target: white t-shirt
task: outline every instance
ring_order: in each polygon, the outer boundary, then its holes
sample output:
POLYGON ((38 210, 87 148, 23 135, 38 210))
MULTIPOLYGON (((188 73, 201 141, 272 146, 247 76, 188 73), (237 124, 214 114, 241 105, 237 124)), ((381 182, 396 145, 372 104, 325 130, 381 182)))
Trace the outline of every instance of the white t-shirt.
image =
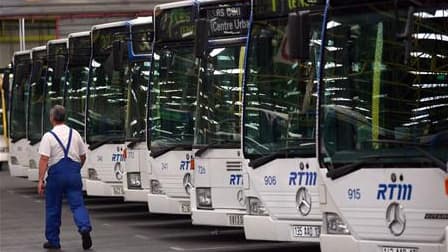
MULTIPOLYGON (((49 161, 48 165, 51 166, 55 164, 64 158, 64 151, 54 136, 49 132, 44 134, 41 140, 39 148, 39 154, 49 157, 49 161)), ((80 162, 80 156, 86 154, 87 148, 83 141, 81 136, 77 131, 73 129, 71 142, 69 150, 68 157, 75 161, 80 162)), ((67 148, 68 141, 70 128, 63 124, 55 126, 52 130, 58 137, 64 146, 64 148, 67 148)))

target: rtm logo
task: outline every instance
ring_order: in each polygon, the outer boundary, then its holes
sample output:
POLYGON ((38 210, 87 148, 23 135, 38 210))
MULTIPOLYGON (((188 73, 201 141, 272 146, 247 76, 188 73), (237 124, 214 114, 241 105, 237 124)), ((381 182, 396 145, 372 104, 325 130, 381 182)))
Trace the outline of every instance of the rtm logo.
POLYGON ((289 185, 297 185, 314 186, 316 185, 317 177, 317 172, 291 172, 289 178, 289 185))
POLYGON ((185 160, 181 160, 180 163, 180 170, 191 170, 189 169, 193 170, 194 168, 194 163, 193 156, 191 156, 188 154, 186 154, 186 156, 185 160))
POLYGON ((189 170, 190 168, 190 160, 184 160, 180 162, 180 170, 189 170))
POLYGON ((230 185, 242 185, 243 183, 242 175, 240 174, 231 174, 230 177, 230 185))
POLYGON ((392 183, 394 184, 379 184, 378 189, 377 196, 377 200, 394 200, 392 199, 401 200, 410 200, 412 195, 412 185, 410 184, 398 184, 392 183))
POLYGON ((124 161, 124 157, 123 154, 115 153, 117 154, 112 154, 112 162, 119 162, 124 161))

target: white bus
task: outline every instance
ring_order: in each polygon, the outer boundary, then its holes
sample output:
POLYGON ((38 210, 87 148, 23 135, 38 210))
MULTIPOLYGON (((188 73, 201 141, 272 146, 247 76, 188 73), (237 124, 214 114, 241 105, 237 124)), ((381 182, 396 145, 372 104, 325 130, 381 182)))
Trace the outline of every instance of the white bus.
POLYGON ((249 164, 244 163, 244 194, 247 199, 248 214, 244 216, 244 230, 247 239, 283 241, 298 241, 319 242, 322 217, 319 205, 319 196, 317 181, 318 164, 315 151, 316 83, 316 63, 318 56, 323 7, 305 4, 301 5, 296 1, 279 1, 259 0, 254 2, 252 16, 247 62, 245 71, 246 77, 244 89, 243 122, 243 153, 245 158, 250 160, 249 164), (299 26, 297 19, 309 20, 306 25, 299 26), (304 34, 298 37, 300 31, 304 34))
POLYGON ((318 144, 320 203, 324 218, 320 249, 325 252, 352 251, 375 252, 448 252, 448 94, 448 3, 444 1, 405 1, 332 1, 326 16, 326 29, 322 43, 324 47, 319 90, 318 144))
POLYGON ((27 168, 26 168, 28 140, 26 138, 26 110, 27 92, 26 87, 29 80, 31 69, 31 51, 29 50, 23 51, 15 52, 13 58, 13 65, 14 73, 13 84, 11 90, 10 123, 9 127, 10 137, 9 141, 10 141, 9 169, 11 176, 23 177, 27 177, 27 168))
MULTIPOLYGON (((67 122, 68 126, 78 131, 85 141, 85 110, 87 97, 86 93, 89 77, 89 67, 91 51, 91 38, 90 31, 83 31, 85 32, 72 33, 68 35, 68 56, 67 67, 65 73, 65 90, 66 96, 64 105, 66 110, 67 122)), ((85 181, 89 176, 85 163, 81 170, 81 174, 83 182, 83 190, 85 190, 85 181)), ((87 160, 90 160, 90 153, 87 153, 87 160)))
POLYGON ((246 39, 249 23, 250 1, 227 1, 205 0, 200 2, 200 16, 196 27, 197 31, 196 53, 201 69, 198 73, 198 90, 193 151, 195 160, 194 185, 190 195, 192 211, 192 220, 194 225, 227 226, 243 227, 243 216, 246 212, 245 200, 243 190, 241 139, 242 87, 246 39))
POLYGON ((123 155, 125 136, 124 128, 128 94, 127 89, 127 84, 129 73, 127 40, 129 35, 128 23, 124 21, 93 26, 91 30, 91 37, 92 53, 90 62, 89 77, 87 92, 87 101, 85 115, 86 120, 85 127, 85 137, 90 151, 86 166, 88 173, 85 186, 88 195, 94 196, 123 197, 123 155))
POLYGON ((40 46, 38 47, 32 48, 31 53, 32 62, 30 82, 28 87, 27 106, 28 107, 26 120, 27 134, 27 139, 28 141, 25 168, 26 166, 28 180, 33 181, 38 181, 38 164, 40 155, 39 155, 38 150, 42 134, 43 113, 45 97, 45 92, 47 68, 47 50, 46 46, 40 46))
POLYGON ((129 21, 130 29, 130 39, 128 46, 130 53, 129 66, 130 76, 128 84, 128 106, 126 112, 125 127, 126 141, 125 152, 123 188, 125 201, 147 202, 147 195, 149 192, 149 180, 148 176, 149 168, 149 154, 146 143, 146 106, 149 83, 149 76, 151 65, 152 42, 154 26, 152 21, 152 17, 143 17, 129 21))
POLYGON ((3 70, 1 75, 0 73, 0 97, 1 101, 0 103, 1 107, 0 112, 1 121, 0 134, 0 170, 4 167, 2 165, 7 163, 9 158, 9 150, 8 146, 9 142, 8 138, 9 134, 8 129, 8 118, 9 110, 8 112, 9 94, 10 86, 12 82, 13 75, 12 70, 9 66, 3 70))
POLYGON ((191 187, 191 180, 194 168, 194 161, 192 152, 194 119, 196 100, 196 73, 194 67, 194 55, 193 51, 194 39, 194 15, 197 11, 197 5, 192 1, 184 1, 167 4, 157 5, 154 10, 155 33, 153 47, 152 68, 150 80, 150 90, 148 110, 149 116, 147 127, 148 137, 147 145, 150 150, 150 191, 148 198, 149 212, 173 214, 190 214, 190 204, 189 191, 191 187))

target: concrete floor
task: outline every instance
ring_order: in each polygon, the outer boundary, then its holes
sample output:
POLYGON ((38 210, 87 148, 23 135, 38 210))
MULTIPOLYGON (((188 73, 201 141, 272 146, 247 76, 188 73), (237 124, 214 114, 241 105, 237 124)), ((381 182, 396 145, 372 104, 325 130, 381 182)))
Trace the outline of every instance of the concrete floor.
MULTIPOLYGON (((243 230, 193 226, 189 216, 156 215, 148 213, 146 204, 123 203, 121 199, 95 198, 89 198, 85 200, 89 210, 94 230, 92 234, 94 244, 92 251, 102 252, 127 251, 241 251, 309 252, 320 251, 318 245, 270 242, 246 241, 243 230)), ((44 241, 44 200, 36 194, 36 184, 23 178, 16 178, 10 177, 8 172, 4 170, 0 172, 0 252, 13 252, 44 251, 41 246, 44 241)), ((82 251, 80 237, 73 223, 71 213, 67 206, 64 206, 62 221, 61 239, 62 251, 82 251)))

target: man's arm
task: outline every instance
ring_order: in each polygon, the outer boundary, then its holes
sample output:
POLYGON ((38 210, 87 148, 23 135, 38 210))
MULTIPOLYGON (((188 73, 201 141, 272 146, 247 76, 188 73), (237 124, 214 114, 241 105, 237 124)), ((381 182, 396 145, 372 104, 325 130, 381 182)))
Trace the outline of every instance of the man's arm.
POLYGON ((86 160, 86 154, 82 154, 84 155, 80 155, 81 165, 81 167, 83 167, 86 160))
POLYGON ((38 191, 39 195, 43 196, 44 191, 45 187, 44 179, 48 168, 48 164, 49 158, 50 157, 43 155, 40 156, 39 165, 39 176, 38 191))

